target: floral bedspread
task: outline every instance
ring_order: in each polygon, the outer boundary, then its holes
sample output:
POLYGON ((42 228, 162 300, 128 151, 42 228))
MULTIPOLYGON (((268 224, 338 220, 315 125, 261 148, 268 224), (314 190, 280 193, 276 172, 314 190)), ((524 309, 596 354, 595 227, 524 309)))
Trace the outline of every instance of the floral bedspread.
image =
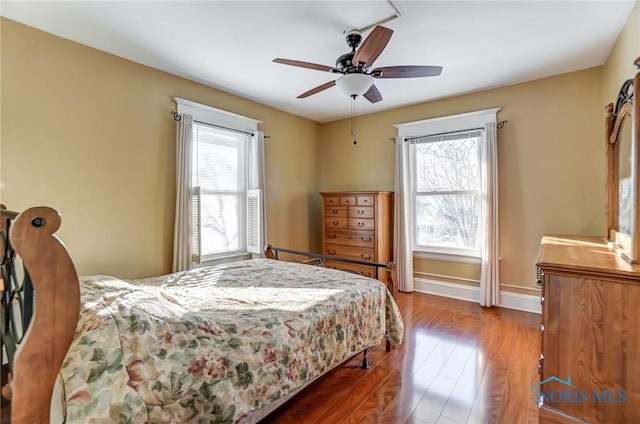
POLYGON ((60 373, 65 401, 66 423, 233 423, 296 390, 365 348, 378 344, 385 336, 393 344, 399 344, 403 336, 403 323, 396 304, 382 283, 353 274, 313 266, 262 259, 256 259, 141 280, 124 281, 106 275, 81 278, 81 314, 75 336, 60 373))

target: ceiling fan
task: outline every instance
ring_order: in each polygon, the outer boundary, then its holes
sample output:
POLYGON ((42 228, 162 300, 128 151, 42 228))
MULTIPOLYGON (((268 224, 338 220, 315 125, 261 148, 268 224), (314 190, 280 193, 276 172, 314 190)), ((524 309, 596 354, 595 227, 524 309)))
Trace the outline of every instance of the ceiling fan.
POLYGON ((335 67, 300 61, 278 58, 272 62, 333 73, 342 74, 338 79, 325 83, 301 94, 296 98, 305 98, 337 85, 344 93, 354 98, 360 94, 373 104, 383 99, 374 82, 374 78, 408 78, 438 76, 442 71, 442 66, 390 66, 371 69, 373 63, 383 51, 390 39, 393 33, 391 29, 377 25, 362 43, 362 37, 359 31, 355 30, 349 31, 346 35, 346 42, 352 50, 338 57, 335 67))

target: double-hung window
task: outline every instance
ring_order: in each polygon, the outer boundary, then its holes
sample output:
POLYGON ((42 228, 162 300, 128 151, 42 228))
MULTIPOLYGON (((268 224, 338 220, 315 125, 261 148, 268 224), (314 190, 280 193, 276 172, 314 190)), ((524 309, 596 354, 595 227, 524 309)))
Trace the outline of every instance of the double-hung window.
MULTIPOLYGON (((190 196, 190 202, 186 203, 185 209, 191 211, 190 222, 185 226, 190 229, 188 237, 190 241, 187 251, 191 252, 192 262, 198 263, 235 260, 247 256, 251 253, 260 254, 265 237, 264 180, 264 136, 257 128, 260 121, 180 98, 174 98, 178 106, 178 113, 192 116, 190 128, 186 133, 191 134, 190 165, 183 168, 190 177, 190 182, 185 182, 185 190, 190 196)), ((179 165, 178 172, 182 172, 179 165)))
POLYGON ((402 216, 403 227, 411 231, 406 248, 425 258, 479 263, 486 247, 487 235, 497 226, 492 224, 497 218, 497 161, 495 143, 495 125, 498 108, 405 123, 397 125, 402 154, 403 172, 399 174, 402 181, 401 194, 405 212, 402 216))
POLYGON ((193 240, 192 245, 194 256, 201 261, 224 255, 226 256, 246 252, 246 212, 245 208, 247 195, 248 165, 247 155, 249 136, 245 133, 219 128, 206 124, 193 122, 193 156, 192 179, 193 240))
POLYGON ((480 230, 479 222, 481 210, 481 166, 480 153, 482 134, 482 128, 463 131, 419 137, 412 139, 412 177, 414 212, 414 241, 415 249, 446 253, 455 253, 470 256, 480 256, 480 230))

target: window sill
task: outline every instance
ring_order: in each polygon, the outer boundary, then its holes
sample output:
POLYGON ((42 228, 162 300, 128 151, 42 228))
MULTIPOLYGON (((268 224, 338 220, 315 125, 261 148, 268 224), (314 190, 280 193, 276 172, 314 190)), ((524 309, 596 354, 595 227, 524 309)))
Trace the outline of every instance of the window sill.
POLYGON ((227 263, 245 260, 252 259, 252 253, 240 253, 231 255, 218 257, 204 260, 199 263, 193 262, 193 268, 198 268, 217 265, 227 263))
POLYGON ((413 256, 417 258, 460 263, 481 264, 481 257, 464 254, 460 253, 442 252, 427 251, 413 250, 413 256))

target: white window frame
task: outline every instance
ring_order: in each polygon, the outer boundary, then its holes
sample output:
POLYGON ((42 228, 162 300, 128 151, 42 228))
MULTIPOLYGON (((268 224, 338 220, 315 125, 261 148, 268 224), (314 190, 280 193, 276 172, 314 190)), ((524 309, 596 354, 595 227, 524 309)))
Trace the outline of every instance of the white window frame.
MULTIPOLYGON (((493 108, 484 110, 405 123, 395 125, 398 129, 398 136, 402 139, 425 137, 438 134, 453 133, 479 128, 483 128, 486 122, 496 122, 497 113, 501 108, 493 108)), ((412 248, 415 256, 428 259, 470 263, 481 263, 481 249, 450 248, 440 247, 425 247, 416 245, 416 220, 415 213, 412 213, 411 231, 412 237, 412 248)), ((411 186, 412 206, 414 212, 416 204, 415 187, 411 186)), ((411 161, 415 161, 415 155, 412 151, 411 161)), ((412 182, 414 170, 412 168, 411 175, 412 182)))
MULTIPOLYGON (((178 114, 188 114, 193 116, 193 120, 198 122, 225 129, 253 134, 258 130, 258 126, 262 121, 247 117, 181 98, 175 97, 174 100, 177 105, 177 110, 178 114)), ((246 240, 245 239, 243 251, 228 252, 212 255, 206 255, 200 259, 200 264, 210 265, 210 264, 242 259, 252 257, 247 250, 246 240)), ((247 230, 247 218, 245 215, 245 224, 243 233, 240 237, 246 238, 247 230)), ((249 188, 245 188, 244 198, 242 202, 243 208, 249 188)))

